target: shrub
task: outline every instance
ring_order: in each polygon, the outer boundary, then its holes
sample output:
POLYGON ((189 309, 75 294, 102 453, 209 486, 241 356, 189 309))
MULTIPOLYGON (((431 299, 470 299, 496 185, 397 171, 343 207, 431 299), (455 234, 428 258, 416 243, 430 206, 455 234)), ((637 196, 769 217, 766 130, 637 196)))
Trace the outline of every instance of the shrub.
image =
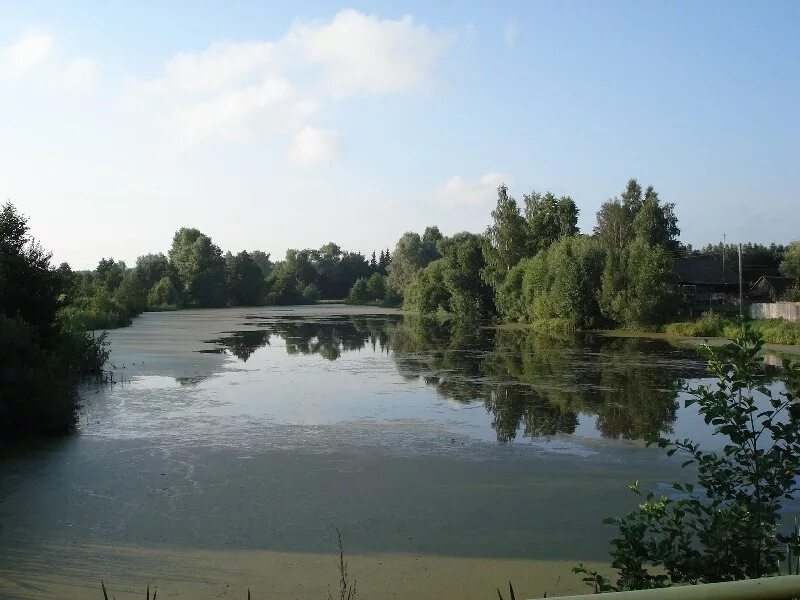
POLYGON ((696 442, 660 438, 654 441, 670 455, 679 452, 687 458, 682 466, 696 465, 698 485, 675 483, 676 496, 641 492, 635 483, 630 489, 643 500, 639 506, 625 516, 608 519, 607 523, 618 526, 619 534, 612 542, 612 567, 620 573, 615 585, 597 572, 579 566, 573 569, 598 591, 642 589, 753 578, 778 574, 789 543, 796 556, 798 538, 778 534, 784 500, 792 500, 798 488, 797 478, 800 473, 800 408, 792 391, 800 387, 800 365, 784 364, 786 391, 776 394, 766 385, 760 353, 763 343, 759 335, 744 325, 733 343, 714 349, 705 346, 703 351, 709 358, 709 372, 718 379, 715 385, 703 385, 690 390, 686 406, 697 404, 706 424, 714 428, 713 434, 727 438, 721 453, 703 451, 696 442))
POLYGON ((731 323, 720 315, 711 313, 704 313, 699 319, 695 321, 671 323, 665 326, 665 330, 666 334, 690 337, 719 337, 724 335, 724 327, 731 323))

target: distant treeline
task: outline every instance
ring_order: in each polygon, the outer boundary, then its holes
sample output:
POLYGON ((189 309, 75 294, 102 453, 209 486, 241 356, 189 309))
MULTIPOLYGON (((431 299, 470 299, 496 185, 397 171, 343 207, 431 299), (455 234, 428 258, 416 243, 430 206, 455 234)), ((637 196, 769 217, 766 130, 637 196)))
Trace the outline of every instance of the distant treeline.
MULTIPOLYGON (((647 328, 685 316, 687 299, 681 296, 675 266, 675 259, 708 255, 723 256, 733 264, 737 253, 735 245, 709 245, 698 252, 680 243, 678 221, 672 203, 663 203, 652 186, 644 189, 632 178, 621 195, 601 205, 592 235, 581 234, 577 228, 578 209, 571 197, 534 193, 523 196, 522 210, 503 185, 498 190, 497 206, 491 213, 492 223, 483 234, 461 233, 444 238, 436 228, 428 228, 422 236, 408 232, 398 242, 387 271, 389 288, 403 298, 403 307, 416 312, 467 319, 495 319, 576 328, 608 327, 647 328)), ((796 279, 786 298, 800 298, 800 241, 787 246, 748 244, 744 247, 744 267, 752 281, 761 275, 782 275, 796 279)))
POLYGON ((132 268, 112 258, 103 258, 94 270, 73 272, 67 263, 57 269, 66 285, 59 317, 77 328, 102 329, 127 325, 131 318, 145 311, 171 310, 189 307, 206 308, 210 307, 310 304, 322 299, 344 299, 352 288, 353 302, 396 305, 401 298, 390 292, 385 280, 390 257, 388 249, 368 259, 360 253, 344 251, 333 242, 318 249, 288 250, 283 261, 272 262, 269 254, 256 250, 251 252, 225 253, 205 234, 196 229, 182 228, 175 233, 169 253, 141 255, 132 268))
MULTIPOLYGON (((483 234, 463 232, 446 238, 437 227, 428 227, 422 234, 406 232, 393 247, 367 258, 362 253, 343 251, 335 242, 316 249, 288 250, 283 260, 272 262, 270 255, 260 250, 224 253, 209 236, 192 227, 177 230, 168 253, 141 255, 133 266, 104 257, 93 271, 73 272, 66 263, 57 268, 64 288, 59 299, 59 319, 72 330, 122 327, 142 311, 205 307, 312 304, 322 299, 345 299, 348 303, 403 307, 414 312, 474 320, 494 319, 581 328, 604 327, 648 328, 687 315, 687 300, 679 291, 674 260, 694 256, 724 256, 730 266, 738 261, 735 245, 714 244, 697 251, 679 241, 680 230, 673 204, 662 202, 652 185, 644 189, 631 178, 621 195, 602 204, 592 234, 582 234, 577 227, 578 209, 571 197, 533 192, 523 196, 521 207, 504 186, 500 186, 491 224, 483 234)), ((751 244, 744 245, 744 269, 751 281, 760 275, 793 277, 797 283, 786 292, 786 299, 800 298, 800 241, 787 246, 751 244)))

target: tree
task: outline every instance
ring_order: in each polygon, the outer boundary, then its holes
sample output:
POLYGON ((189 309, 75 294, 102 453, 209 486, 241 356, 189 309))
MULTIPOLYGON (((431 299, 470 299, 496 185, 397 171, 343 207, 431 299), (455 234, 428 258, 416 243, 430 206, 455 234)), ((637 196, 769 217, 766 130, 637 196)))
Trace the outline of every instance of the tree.
POLYGON ((11 318, 19 318, 30 326, 37 336, 47 339, 55 335, 55 317, 58 306, 57 299, 60 292, 60 279, 50 266, 51 255, 47 252, 30 236, 26 218, 17 211, 13 205, 5 203, 0 211, 0 312, 11 318))
POLYGON ((264 278, 268 277, 272 270, 273 264, 270 260, 270 254, 259 250, 255 250, 250 253, 250 257, 254 260, 261 270, 264 278))
POLYGON ((147 297, 147 305, 152 308, 162 308, 168 306, 172 306, 176 304, 178 300, 178 293, 169 277, 162 277, 149 291, 147 297))
POLYGON ((471 320, 488 318, 494 314, 494 306, 492 290, 485 282, 481 274, 486 264, 483 253, 484 240, 482 236, 466 232, 462 232, 440 242, 439 247, 442 257, 442 274, 446 288, 450 295, 450 312, 460 318, 471 320))
POLYGON ((632 225, 635 237, 651 245, 660 245, 673 252, 678 250, 679 246, 678 237, 680 233, 677 223, 677 218, 674 213, 674 203, 661 204, 657 194, 652 186, 649 186, 645 193, 645 197, 634 217, 632 225))
POLYGON ((493 224, 489 226, 486 232, 484 251, 486 266, 483 273, 486 282, 495 288, 501 284, 509 270, 525 256, 526 250, 527 233, 525 220, 521 215, 515 200, 508 196, 506 185, 501 185, 498 189, 498 196, 496 208, 491 213, 493 224))
POLYGON ((786 536, 778 533, 783 505, 796 494, 800 472, 800 409, 793 390, 800 389, 800 365, 784 363, 785 392, 776 393, 766 384, 763 371, 762 340, 744 325, 740 334, 733 342, 721 348, 704 347, 709 371, 717 380, 714 385, 702 385, 690 390, 686 406, 697 405, 701 416, 725 442, 720 452, 706 452, 696 442, 658 438, 655 443, 671 456, 678 451, 686 459, 681 466, 696 465, 698 486, 688 483, 673 483, 677 496, 651 493, 643 494, 635 483, 630 489, 638 496, 638 507, 623 517, 607 519, 607 523, 617 526, 619 534, 612 542, 612 567, 620 574, 615 584, 597 572, 580 565, 573 570, 584 575, 584 580, 598 591, 631 590, 756 578, 778 574, 789 549, 797 556, 798 535, 786 536))
POLYGON ((149 254, 138 257, 134 269, 144 290, 149 290, 163 278, 169 276, 170 272, 170 266, 169 261, 165 255, 161 253, 149 254))
POLYGON ((403 294, 405 288, 409 285, 417 271, 440 256, 436 245, 442 238, 437 228, 427 228, 425 232, 425 239, 417 233, 406 232, 398 241, 390 263, 387 268, 389 286, 398 293, 403 294))
POLYGON ((50 254, 30 237, 27 221, 9 202, 0 209, 0 433, 4 438, 28 435, 58 435, 70 432, 74 428, 78 405, 77 385, 81 377, 100 371, 107 357, 103 335, 97 338, 84 332, 66 329, 57 314, 58 298, 64 296, 62 284, 74 277, 70 269, 63 265, 58 272, 50 266, 50 254))
POLYGON ((640 240, 647 244, 662 246, 674 254, 679 248, 678 236, 680 232, 672 203, 661 203, 652 185, 648 187, 643 198, 641 187, 635 179, 630 179, 620 197, 604 202, 597 214, 597 224, 595 228, 595 236, 603 242, 606 247, 620 249, 624 248, 636 239, 640 240))
POLYGON ((668 250, 661 246, 652 246, 641 240, 636 240, 624 249, 611 249, 608 253, 603 273, 599 299, 602 313, 605 317, 625 327, 636 327, 660 322, 673 312, 676 301, 676 277, 674 273, 674 261, 668 250))
POLYGON ((386 294, 386 278, 378 273, 373 273, 367 280, 367 292, 370 301, 384 301, 386 294))
POLYGON ((378 271, 383 275, 388 275, 388 267, 391 261, 391 256, 388 247, 385 252, 381 251, 379 258, 378 265, 378 271))
POLYGON ((800 241, 796 241, 789 244, 785 251, 784 256, 779 268, 781 273, 785 276, 795 278, 800 282, 800 241))
POLYGON ((366 278, 362 277, 355 281, 348 294, 347 299, 347 303, 353 305, 363 305, 370 301, 367 282, 366 278))
POLYGON ((411 283, 407 288, 404 301, 404 308, 425 315, 429 315, 441 312, 450 312, 450 293, 445 283, 444 276, 444 263, 441 258, 430 263, 416 273, 411 283))
POLYGON ((509 274, 505 282, 498 290, 497 299, 498 309, 505 319, 531 322, 550 319, 560 319, 575 327, 587 327, 596 324, 600 315, 597 299, 597 294, 603 270, 606 251, 597 241, 581 236, 562 238, 532 258, 523 260, 509 274))
POLYGON ((175 233, 169 255, 170 262, 175 270, 188 301, 202 307, 224 306, 225 302, 225 264, 220 248, 213 243, 210 238, 195 228, 181 228, 175 233))
POLYGON ((94 272, 95 281, 102 286, 109 292, 113 292, 121 283, 126 270, 126 266, 124 262, 120 261, 116 261, 112 258, 102 258, 94 272))
POLYGON ((525 208, 525 216, 528 232, 527 253, 530 257, 547 248, 553 243, 562 237, 572 236, 578 234, 577 221, 579 211, 573 200, 568 195, 557 199, 550 191, 543 195, 537 192, 533 192, 523 197, 525 208))
POLYGON ((265 282, 262 270, 248 252, 243 251, 226 259, 226 279, 229 303, 234 306, 258 306, 263 304, 265 299, 265 282))
POLYGON ((135 270, 128 270, 124 275, 119 285, 113 292, 113 297, 123 308, 128 317, 136 316, 142 313, 147 307, 147 289, 143 285, 135 270))

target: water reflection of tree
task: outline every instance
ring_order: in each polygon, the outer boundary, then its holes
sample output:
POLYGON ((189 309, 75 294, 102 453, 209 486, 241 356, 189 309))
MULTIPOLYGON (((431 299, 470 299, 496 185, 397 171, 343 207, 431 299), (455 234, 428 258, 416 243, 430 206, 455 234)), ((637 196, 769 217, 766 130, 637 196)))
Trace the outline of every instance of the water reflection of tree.
POLYGON ((337 360, 344 352, 361 350, 369 344, 373 350, 388 351, 388 327, 391 322, 384 318, 354 318, 325 320, 324 321, 276 319, 258 323, 259 328, 231 332, 209 342, 215 344, 215 349, 203 351, 212 352, 218 349, 227 350, 245 363, 257 349, 269 345, 271 336, 275 335, 283 339, 285 343, 286 352, 291 355, 310 355, 317 354, 329 360, 337 360))
POLYGON ((692 350, 670 349, 667 345, 638 339, 616 339, 599 336, 554 337, 538 334, 530 329, 491 329, 469 324, 457 326, 432 320, 380 316, 370 317, 354 316, 321 320, 272 318, 258 323, 258 328, 226 334, 213 342, 246 362, 258 348, 268 345, 272 335, 283 339, 289 355, 318 355, 333 362, 345 353, 369 347, 379 352, 391 352, 399 374, 407 380, 423 380, 443 397, 462 404, 481 402, 489 413, 499 441, 508 442, 519 436, 536 437, 575 433, 579 414, 594 415, 596 428, 605 438, 640 439, 650 434, 668 432, 677 417, 676 387, 683 378, 702 375, 703 367, 692 350))
POLYGON ((636 339, 612 339, 595 336, 556 338, 538 334, 529 329, 502 330, 476 329, 471 334, 448 337, 439 324, 430 333, 431 323, 423 320, 407 320, 405 325, 394 330, 391 339, 398 368, 405 377, 422 377, 443 396, 458 402, 482 401, 490 415, 499 441, 512 441, 520 432, 528 438, 575 432, 579 413, 596 415, 596 426, 601 435, 612 438, 640 439, 650 434, 669 431, 677 415, 676 388, 682 378, 701 374, 702 366, 691 351, 670 350, 662 345, 646 348, 648 342, 636 339))

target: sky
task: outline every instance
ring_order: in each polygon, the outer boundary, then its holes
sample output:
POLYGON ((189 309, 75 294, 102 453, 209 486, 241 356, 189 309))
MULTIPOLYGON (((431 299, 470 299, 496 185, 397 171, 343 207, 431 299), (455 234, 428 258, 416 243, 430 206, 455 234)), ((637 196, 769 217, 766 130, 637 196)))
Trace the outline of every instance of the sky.
POLYGON ((785 243, 800 236, 800 2, 679 1, 357 2, 341 5, 325 2, 39 2, 0 2, 0 195, 28 216, 32 232, 54 255, 54 261, 90 269, 102 256, 133 262, 141 254, 168 250, 175 229, 197 226, 224 250, 262 249, 280 259, 288 248, 318 247, 329 241, 366 254, 393 246, 400 234, 436 224, 447 235, 464 230, 480 232, 488 225, 498 185, 505 183, 517 201, 533 190, 571 196, 580 208, 580 230, 591 233, 600 203, 621 193, 629 177, 656 188, 662 201, 675 203, 684 242, 697 246, 721 240, 785 243))

